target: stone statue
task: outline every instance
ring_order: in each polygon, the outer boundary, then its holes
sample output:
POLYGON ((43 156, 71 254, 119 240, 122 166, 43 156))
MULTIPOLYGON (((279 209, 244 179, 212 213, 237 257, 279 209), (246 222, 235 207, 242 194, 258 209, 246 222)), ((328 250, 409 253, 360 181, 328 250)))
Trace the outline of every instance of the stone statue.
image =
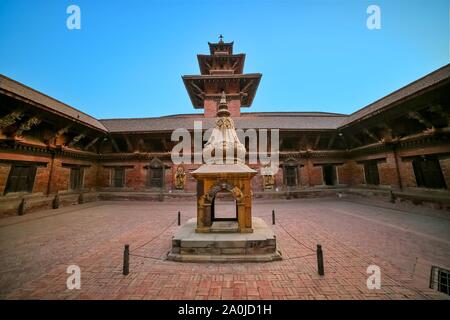
POLYGON ((178 166, 175 173, 174 182, 175 188, 178 190, 183 190, 185 185, 186 179, 186 174, 184 169, 182 166, 178 166))

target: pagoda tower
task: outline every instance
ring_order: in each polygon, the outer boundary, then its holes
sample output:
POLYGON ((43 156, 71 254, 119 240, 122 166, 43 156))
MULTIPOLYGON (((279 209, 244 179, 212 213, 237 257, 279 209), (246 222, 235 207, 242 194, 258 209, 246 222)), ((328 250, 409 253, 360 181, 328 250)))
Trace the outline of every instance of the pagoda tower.
POLYGON ((218 43, 209 43, 210 55, 205 55, 201 54, 197 55, 201 75, 186 75, 182 77, 184 83, 194 108, 199 109, 203 108, 205 117, 211 118, 216 117, 219 102, 223 92, 225 93, 229 112, 231 117, 240 117, 240 107, 250 107, 252 103, 261 78, 263 74, 258 73, 246 74, 243 73, 245 58, 245 54, 233 54, 233 42, 225 43, 221 34, 218 43))

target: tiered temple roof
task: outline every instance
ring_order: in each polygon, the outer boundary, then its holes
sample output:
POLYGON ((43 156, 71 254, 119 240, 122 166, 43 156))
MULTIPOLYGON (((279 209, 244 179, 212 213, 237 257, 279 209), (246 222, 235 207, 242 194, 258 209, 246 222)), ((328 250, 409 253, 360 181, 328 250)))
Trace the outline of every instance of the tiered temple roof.
POLYGON ((245 58, 245 54, 233 54, 233 42, 228 43, 224 43, 221 35, 218 43, 209 43, 210 51, 210 55, 197 55, 198 59, 201 75, 186 75, 182 77, 184 83, 194 108, 204 108, 205 104, 205 100, 219 100, 220 96, 223 91, 227 94, 227 99, 240 100, 240 107, 249 107, 252 103, 262 75, 259 73, 243 74, 245 58))

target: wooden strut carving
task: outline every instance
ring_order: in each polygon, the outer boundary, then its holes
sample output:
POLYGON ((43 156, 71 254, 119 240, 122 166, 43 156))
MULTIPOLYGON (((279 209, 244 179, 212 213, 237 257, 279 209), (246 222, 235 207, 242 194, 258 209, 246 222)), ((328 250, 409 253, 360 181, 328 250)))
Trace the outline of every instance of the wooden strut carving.
POLYGON ((86 134, 82 133, 78 135, 73 138, 68 145, 70 147, 71 147, 77 144, 80 140, 86 136, 86 134))
POLYGON ((17 121, 21 119, 23 117, 24 113, 23 111, 14 111, 12 112, 0 119, 0 129, 6 128, 7 127, 13 124, 17 121))
POLYGON ((85 146, 84 150, 87 150, 93 146, 99 139, 99 137, 97 137, 95 138, 85 146))
POLYGON ((367 128, 363 129, 363 132, 373 140, 379 142, 380 140, 377 136, 367 129, 365 129, 367 128))
POLYGON ((47 143, 52 143, 57 144, 58 142, 58 138, 63 136, 64 134, 68 132, 71 127, 71 124, 60 129, 49 139, 48 139, 47 143))
POLYGON ((416 120, 422 124, 428 129, 433 129, 434 127, 432 123, 417 112, 412 111, 408 113, 408 117, 412 119, 416 120))
POLYGON ((20 125, 19 129, 17 130, 15 134, 18 136, 21 136, 25 131, 29 131, 32 127, 37 125, 41 123, 42 121, 42 120, 36 117, 33 117, 28 120, 20 125))

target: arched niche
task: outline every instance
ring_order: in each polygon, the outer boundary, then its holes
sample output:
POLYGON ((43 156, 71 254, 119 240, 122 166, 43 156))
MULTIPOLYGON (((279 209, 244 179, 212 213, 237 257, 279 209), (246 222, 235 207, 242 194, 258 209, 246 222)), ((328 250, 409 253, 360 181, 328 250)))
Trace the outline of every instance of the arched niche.
MULTIPOLYGON (((241 189, 233 184, 229 182, 225 181, 218 181, 210 187, 208 191, 199 199, 198 205, 198 209, 201 213, 199 216, 201 220, 198 224, 199 227, 198 230, 206 231, 207 229, 211 227, 214 221, 235 221, 239 223, 239 221, 244 221, 245 219, 246 208, 245 207, 245 198, 243 193, 241 189), (215 216, 215 200, 217 195, 222 192, 228 192, 233 198, 235 202, 236 206, 236 218, 230 219, 217 219, 215 216)), ((246 225, 241 223, 238 225, 246 225)))

